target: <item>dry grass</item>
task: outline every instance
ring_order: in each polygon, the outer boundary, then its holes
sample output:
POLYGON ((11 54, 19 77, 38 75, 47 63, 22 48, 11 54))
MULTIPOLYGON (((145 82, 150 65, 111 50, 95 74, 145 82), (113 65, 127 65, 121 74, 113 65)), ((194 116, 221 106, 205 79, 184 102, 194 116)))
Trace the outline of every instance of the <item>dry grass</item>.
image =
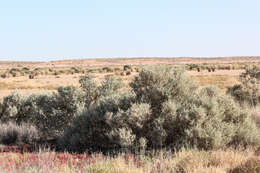
MULTIPOLYGON (((63 74, 58 76, 52 75, 41 75, 37 76, 33 79, 29 79, 28 76, 24 76, 8 78, 0 78, 0 98, 8 95, 12 92, 17 91, 24 93, 30 93, 50 91, 54 91, 60 86, 69 86, 67 85, 79 86, 79 79, 82 74, 63 74)), ((200 72, 192 71, 188 71, 187 73, 202 86, 211 85, 216 85, 220 87, 225 92, 226 88, 238 83, 238 77, 242 70, 219 70, 215 72, 210 73, 204 70, 200 72)), ((130 81, 134 78, 134 76, 138 74, 137 72, 132 72, 131 75, 125 75, 123 76, 116 72, 110 73, 92 73, 95 75, 97 82, 104 80, 107 76, 112 75, 123 80, 127 87, 130 81)))
MULTIPOLYGON (((168 65, 173 65, 198 64, 206 66, 212 64, 216 66, 226 66, 231 64, 233 67, 240 68, 245 64, 260 63, 260 57, 228 57, 226 58, 129 58, 125 59, 121 58, 105 59, 91 59, 69 60, 46 62, 6 62, 0 61, 0 73, 3 73, 6 69, 16 68, 21 69, 25 67, 31 70, 36 68, 44 70, 48 70, 50 68, 54 71, 64 71, 64 73, 56 75, 41 75, 37 76, 33 79, 29 79, 28 75, 24 76, 5 78, 0 78, 0 98, 7 95, 16 90, 23 92, 24 94, 26 90, 29 93, 52 91, 56 90, 60 86, 69 86, 67 85, 79 86, 78 80, 82 73, 67 74, 67 73, 71 68, 88 69, 95 68, 93 73, 96 77, 96 81, 101 81, 108 75, 113 75, 124 80, 126 86, 133 79, 137 72, 133 72, 129 75, 121 75, 123 74, 122 70, 124 65, 132 65, 133 69, 138 66, 155 65, 161 64, 168 65), (108 73, 98 71, 104 67, 111 68, 116 68, 121 71, 117 71, 108 73)), ((244 70, 218 70, 210 73, 206 70, 201 70, 200 72, 194 71, 188 71, 188 74, 202 86, 211 85, 218 85, 224 92, 226 88, 238 83, 238 76, 244 70)))
POLYGON ((44 172, 48 167, 48 172, 63 172, 80 173, 82 172, 97 173, 171 173, 175 172, 180 173, 258 173, 260 166, 260 156, 257 155, 254 149, 250 148, 245 150, 239 149, 231 149, 212 151, 184 150, 184 149, 176 153, 168 153, 163 151, 156 155, 150 157, 142 155, 128 155, 122 154, 115 157, 104 156, 99 154, 93 154, 92 156, 82 155, 71 155, 67 153, 62 154, 51 152, 41 152, 37 154, 26 154, 5 153, 0 155, 0 171, 4 173, 10 171, 14 173, 22 171, 23 172, 44 172))

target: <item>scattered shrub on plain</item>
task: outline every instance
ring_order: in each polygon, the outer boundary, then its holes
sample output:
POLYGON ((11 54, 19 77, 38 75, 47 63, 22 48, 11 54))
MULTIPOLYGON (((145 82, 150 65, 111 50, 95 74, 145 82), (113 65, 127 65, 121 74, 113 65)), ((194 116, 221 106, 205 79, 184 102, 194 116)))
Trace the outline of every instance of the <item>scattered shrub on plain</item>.
POLYGON ((131 72, 132 68, 131 65, 124 65, 123 68, 124 71, 126 71, 130 70, 131 72))
POLYGON ((103 71, 108 72, 113 72, 114 70, 113 69, 108 67, 106 67, 102 68, 103 71))

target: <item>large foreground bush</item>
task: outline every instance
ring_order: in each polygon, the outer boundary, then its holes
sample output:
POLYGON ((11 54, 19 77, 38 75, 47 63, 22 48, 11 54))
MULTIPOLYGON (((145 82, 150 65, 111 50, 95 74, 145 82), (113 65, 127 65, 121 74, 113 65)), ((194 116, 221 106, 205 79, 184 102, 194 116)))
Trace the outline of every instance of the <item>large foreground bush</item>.
POLYGON ((86 110, 80 115, 75 118, 70 128, 65 131, 64 135, 60 140, 60 144, 64 149, 76 151, 83 151, 93 149, 130 148, 159 148, 163 147, 178 148, 187 146, 208 149, 213 149, 231 145, 256 145, 260 144, 259 132, 255 124, 250 118, 246 110, 242 110, 236 102, 229 96, 224 94, 217 87, 208 87, 201 89, 188 77, 185 75, 183 70, 168 68, 163 68, 158 67, 143 69, 135 79, 130 83, 131 91, 125 92, 112 92, 108 95, 102 95, 86 110))
POLYGON ((45 94, 35 95, 35 94, 25 97, 15 93, 3 99, 2 107, 2 111, 0 114, 0 119, 4 122, 12 121, 18 124, 24 123, 28 123, 32 124, 38 128, 40 132, 43 136, 55 136, 61 134, 66 127, 70 124, 73 117, 84 108, 84 102, 83 93, 81 90, 74 87, 60 87, 57 93, 45 94))
POLYGON ((116 92, 123 87, 122 81, 114 79, 113 77, 109 77, 104 80, 100 86, 94 81, 94 77, 89 75, 84 75, 80 80, 81 88, 77 88, 73 86, 59 87, 57 91, 49 94, 33 94, 25 97, 17 93, 11 95, 4 98, 0 105, 0 120, 4 122, 12 121, 18 124, 25 123, 29 123, 35 126, 39 131, 44 138, 49 137, 56 137, 61 135, 65 129, 69 127, 72 121, 72 119, 82 112, 83 110, 87 110, 92 105, 96 103, 99 98, 116 92))

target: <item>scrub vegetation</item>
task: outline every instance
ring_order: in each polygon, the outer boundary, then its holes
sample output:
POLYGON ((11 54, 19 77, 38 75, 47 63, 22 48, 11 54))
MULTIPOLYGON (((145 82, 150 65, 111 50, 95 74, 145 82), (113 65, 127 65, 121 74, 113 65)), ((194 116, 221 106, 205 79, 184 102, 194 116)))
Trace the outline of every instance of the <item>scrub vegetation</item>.
MULTIPOLYGON (((0 162, 0 172, 32 172, 37 171, 44 172, 49 157, 51 166, 53 172, 169 172, 257 172, 260 168, 259 146, 260 142, 260 116, 258 112, 260 99, 260 68, 256 66, 247 66, 239 76, 238 82, 225 91, 216 86, 202 86, 188 74, 183 66, 152 66, 136 69, 126 64, 122 69, 102 68, 108 73, 120 71, 136 73, 127 84, 119 75, 107 75, 101 80, 96 78, 93 73, 83 72, 79 68, 71 69, 76 73, 80 73, 79 81, 77 86, 66 86, 58 87, 56 91, 47 93, 23 95, 16 93, 3 97, 0 103, 0 151, 8 152, 0 155, 0 160, 9 160, 0 162), (11 153, 13 146, 19 147, 16 153, 11 153), (49 147, 52 151, 40 151, 45 147, 49 147), (27 153, 33 149, 39 153, 27 153)), ((218 68, 211 67, 211 73, 215 73, 218 68)))

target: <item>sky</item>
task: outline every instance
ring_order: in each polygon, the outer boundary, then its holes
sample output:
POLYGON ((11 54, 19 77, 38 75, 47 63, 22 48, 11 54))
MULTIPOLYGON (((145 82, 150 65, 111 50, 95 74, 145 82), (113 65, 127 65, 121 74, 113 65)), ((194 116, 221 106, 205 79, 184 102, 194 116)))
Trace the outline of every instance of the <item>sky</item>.
POLYGON ((128 57, 207 57, 230 56, 260 56, 260 0, 254 0, 137 0, 20 0, 0 0, 0 60, 33 61, 45 61, 66 59, 93 58, 128 57))

